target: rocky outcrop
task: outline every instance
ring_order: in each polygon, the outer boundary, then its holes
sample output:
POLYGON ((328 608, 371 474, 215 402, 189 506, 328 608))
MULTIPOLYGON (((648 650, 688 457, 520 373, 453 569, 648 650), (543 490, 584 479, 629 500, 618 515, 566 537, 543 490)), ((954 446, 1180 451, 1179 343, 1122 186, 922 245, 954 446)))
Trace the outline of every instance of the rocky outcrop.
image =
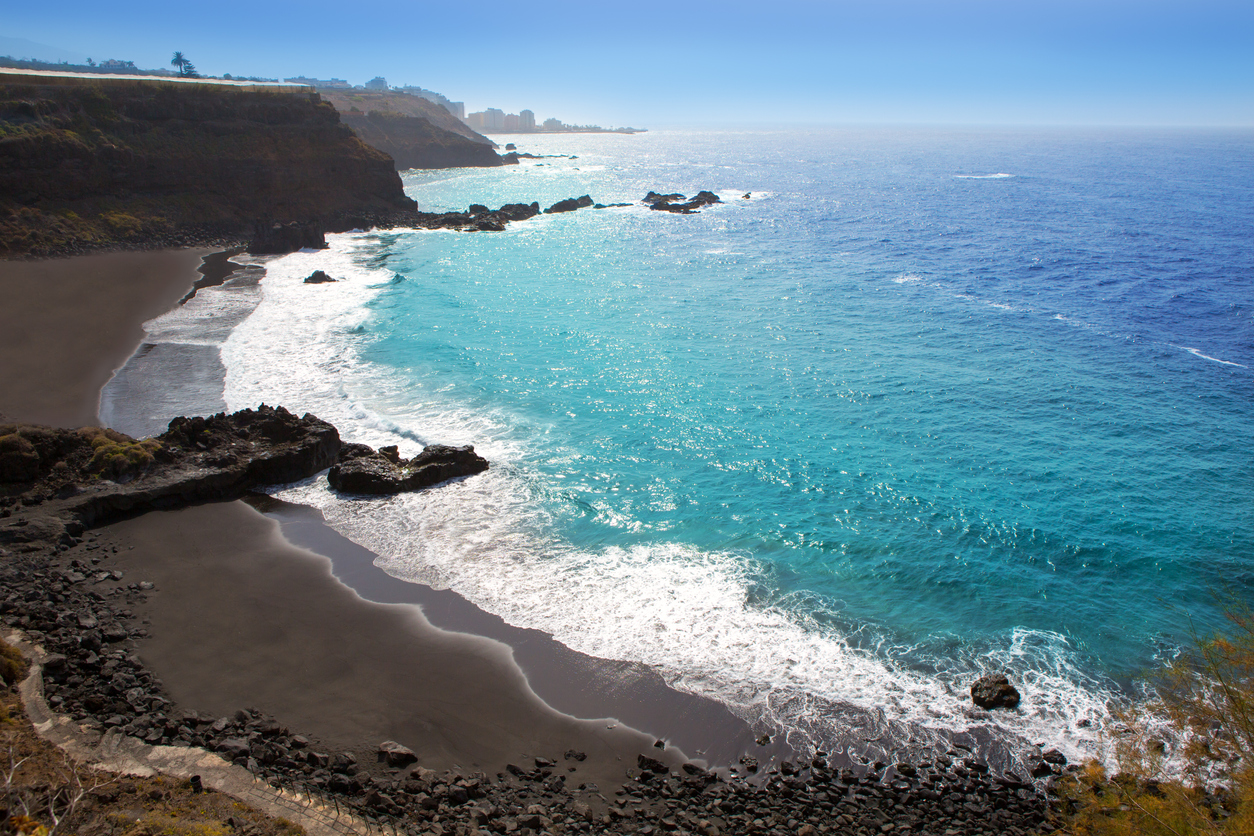
POLYGON ((543 211, 546 214, 553 214, 574 211, 580 208, 592 207, 595 204, 590 196, 586 195, 577 198, 569 198, 559 201, 543 211))
POLYGON ((297 481, 332 466, 342 447, 336 427, 309 414, 299 418, 281 407, 262 407, 209 417, 175 418, 161 437, 139 441, 112 430, 93 428, 66 430, 30 425, 0 425, 0 449, 15 448, 20 455, 0 462, 0 543, 55 543, 97 524, 150 510, 180 507, 196 502, 237 499, 259 486, 297 481))
POLYGON ((718 195, 708 190, 702 190, 690 200, 680 193, 660 194, 651 191, 641 200, 653 210, 664 211, 681 214, 693 214, 703 207, 722 202, 718 195))
POLYGON ((347 220, 413 210, 389 157, 362 142, 316 94, 253 92, 233 88, 145 83, 126 84, 0 85, 0 256, 63 254, 106 248, 176 245, 194 240, 240 240, 259 222, 320 221, 328 231, 348 229, 347 220))
POLYGON ((978 707, 986 709, 996 709, 1000 708, 1013 709, 1018 706, 1021 698, 1017 689, 1009 683, 1008 677, 1003 673, 985 675, 973 683, 970 690, 973 701, 978 707))
POLYGON ((490 467, 487 461, 475 453, 473 446, 430 445, 411 459, 401 459, 395 446, 381 448, 378 452, 365 445, 353 444, 343 450, 336 465, 328 472, 328 482, 334 489, 347 493, 377 495, 388 495, 425 488, 456 478, 484 472, 490 467))
POLYGON ((368 113, 342 113, 341 118, 365 143, 391 157, 397 170, 466 167, 496 167, 507 163, 491 147, 435 125, 427 118, 392 112, 372 111, 368 113))
POLYGON ((314 284, 333 283, 337 281, 321 270, 316 270, 304 279, 303 283, 308 284, 314 284))
POLYGON ((66 543, 86 528, 150 510, 175 508, 198 502, 238 499, 260 486, 296 482, 331 467, 331 486, 346 492, 379 495, 415 490, 488 470, 488 463, 470 447, 429 446, 410 460, 401 459, 395 446, 377 451, 360 443, 344 446, 335 427, 311 414, 297 417, 282 407, 262 407, 206 417, 174 418, 165 434, 138 441, 113 430, 91 427, 73 431, 33 425, 0 424, 0 544, 28 544, 32 549, 66 543))
POLYGON ((325 228, 318 222, 259 223, 254 226, 253 236, 247 247, 247 252, 251 254, 283 254, 296 252, 302 249, 326 249, 325 228))

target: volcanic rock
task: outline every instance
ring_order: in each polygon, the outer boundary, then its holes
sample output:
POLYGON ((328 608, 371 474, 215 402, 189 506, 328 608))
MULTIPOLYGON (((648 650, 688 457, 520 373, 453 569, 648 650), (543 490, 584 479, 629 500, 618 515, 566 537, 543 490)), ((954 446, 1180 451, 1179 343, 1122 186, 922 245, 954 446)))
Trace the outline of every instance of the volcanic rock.
POLYGON ((683 214, 692 214, 702 207, 722 202, 718 195, 708 190, 702 190, 690 200, 686 199, 684 195, 678 193, 660 194, 650 191, 641 201, 654 210, 683 214))
POLYGON ((328 481, 334 489, 347 493, 378 495, 388 495, 425 488, 455 478, 480 473, 488 469, 488 462, 475 453, 473 446, 454 447, 443 445, 430 445, 410 460, 392 458, 382 452, 377 452, 364 445, 351 445, 328 472, 328 481))
POLYGON ((559 201, 550 207, 544 210, 545 214, 561 213, 574 211, 580 208, 590 207, 595 204, 589 195, 585 195, 578 198, 569 198, 559 201))
POLYGON ((304 283, 309 284, 332 283, 338 281, 321 270, 316 270, 304 279, 304 283))
POLYGON ((419 760, 412 750, 394 741, 385 741, 378 746, 378 758, 380 762, 385 762, 390 767, 404 767, 419 760))
POLYGON ((981 708, 988 709, 1006 708, 1011 709, 1017 707, 1020 701, 1020 694, 1009 682, 1008 678, 1004 673, 985 675, 971 685, 971 695, 975 704, 981 708))

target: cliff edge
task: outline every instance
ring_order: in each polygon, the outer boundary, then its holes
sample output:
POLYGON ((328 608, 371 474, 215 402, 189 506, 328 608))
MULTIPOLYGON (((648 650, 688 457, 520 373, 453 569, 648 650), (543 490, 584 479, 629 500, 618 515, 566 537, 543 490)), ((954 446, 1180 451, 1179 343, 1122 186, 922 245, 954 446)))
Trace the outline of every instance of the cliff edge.
POLYGON ((163 247, 247 237, 262 222, 316 221, 329 230, 359 227, 414 210, 414 202, 406 197, 391 158, 362 141, 317 94, 260 92, 208 87, 182 89, 162 83, 87 83, 70 85, 0 85, 0 257, 65 254, 112 248, 163 247))
POLYGON ((372 111, 368 114, 354 113, 341 113, 341 119, 368 145, 390 156, 395 162, 396 170, 462 167, 488 167, 505 165, 506 161, 489 146, 472 140, 433 124, 425 118, 390 112, 372 111))

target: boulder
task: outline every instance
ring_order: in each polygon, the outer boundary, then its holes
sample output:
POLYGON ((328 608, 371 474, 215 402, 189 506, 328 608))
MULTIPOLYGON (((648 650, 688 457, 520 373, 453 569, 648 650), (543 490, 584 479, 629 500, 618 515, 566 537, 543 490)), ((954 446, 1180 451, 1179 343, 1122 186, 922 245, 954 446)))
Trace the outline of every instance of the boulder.
POLYGON ((651 209, 661 211, 683 214, 692 214, 702 207, 722 202, 718 195, 708 190, 702 190, 690 200, 677 193, 663 195, 650 191, 643 200, 651 209))
POLYGON ((668 767, 662 762, 642 754, 638 756, 637 765, 640 770, 664 775, 669 772, 668 767))
POLYGON ((1020 701, 1020 694, 1009 682, 1008 677, 1003 673, 985 675, 971 685, 971 695, 975 704, 981 708, 990 709, 1006 708, 1011 709, 1017 707, 1020 701))
POLYGON ((326 249, 325 228, 318 222, 294 222, 274 224, 259 223, 255 224, 253 237, 246 250, 251 254, 285 254, 308 248, 315 249, 326 249))
POLYGON ((392 459, 363 445, 353 445, 328 472, 328 481, 334 489, 347 493, 375 495, 387 495, 426 488, 454 478, 480 473, 488 469, 488 462, 475 453, 473 446, 454 447, 443 445, 430 445, 412 459, 392 459))
POLYGON ((321 270, 316 270, 304 279, 304 283, 311 284, 332 283, 338 281, 321 270))
POLYGON ((390 767, 403 767, 416 762, 418 758, 412 750, 394 741, 385 741, 378 746, 378 760, 385 763, 390 767))

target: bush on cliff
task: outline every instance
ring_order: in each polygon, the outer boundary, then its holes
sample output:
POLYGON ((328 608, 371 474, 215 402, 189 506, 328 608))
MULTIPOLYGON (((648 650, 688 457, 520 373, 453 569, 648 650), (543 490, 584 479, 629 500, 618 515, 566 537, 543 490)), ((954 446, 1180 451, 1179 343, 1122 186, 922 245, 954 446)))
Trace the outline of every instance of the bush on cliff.
POLYGON ((19 681, 25 676, 26 664, 20 652, 9 644, 2 638, 0 638, 0 677, 6 684, 11 686, 19 681))
POLYGON ((155 438, 137 441, 119 432, 107 428, 87 427, 78 431, 90 444, 94 452, 88 470, 108 478, 117 479, 137 476, 155 462, 154 454, 163 446, 155 438))
POLYGON ((1157 678, 1157 698, 1144 708, 1125 715, 1114 753, 1120 772, 1111 777, 1101 765, 1092 761, 1064 790, 1070 809, 1066 826, 1070 832, 1094 836, 1144 834, 1155 836, 1191 836, 1195 834, 1254 835, 1254 610, 1234 603, 1228 607, 1229 633, 1193 643, 1195 647, 1165 668, 1157 678))

